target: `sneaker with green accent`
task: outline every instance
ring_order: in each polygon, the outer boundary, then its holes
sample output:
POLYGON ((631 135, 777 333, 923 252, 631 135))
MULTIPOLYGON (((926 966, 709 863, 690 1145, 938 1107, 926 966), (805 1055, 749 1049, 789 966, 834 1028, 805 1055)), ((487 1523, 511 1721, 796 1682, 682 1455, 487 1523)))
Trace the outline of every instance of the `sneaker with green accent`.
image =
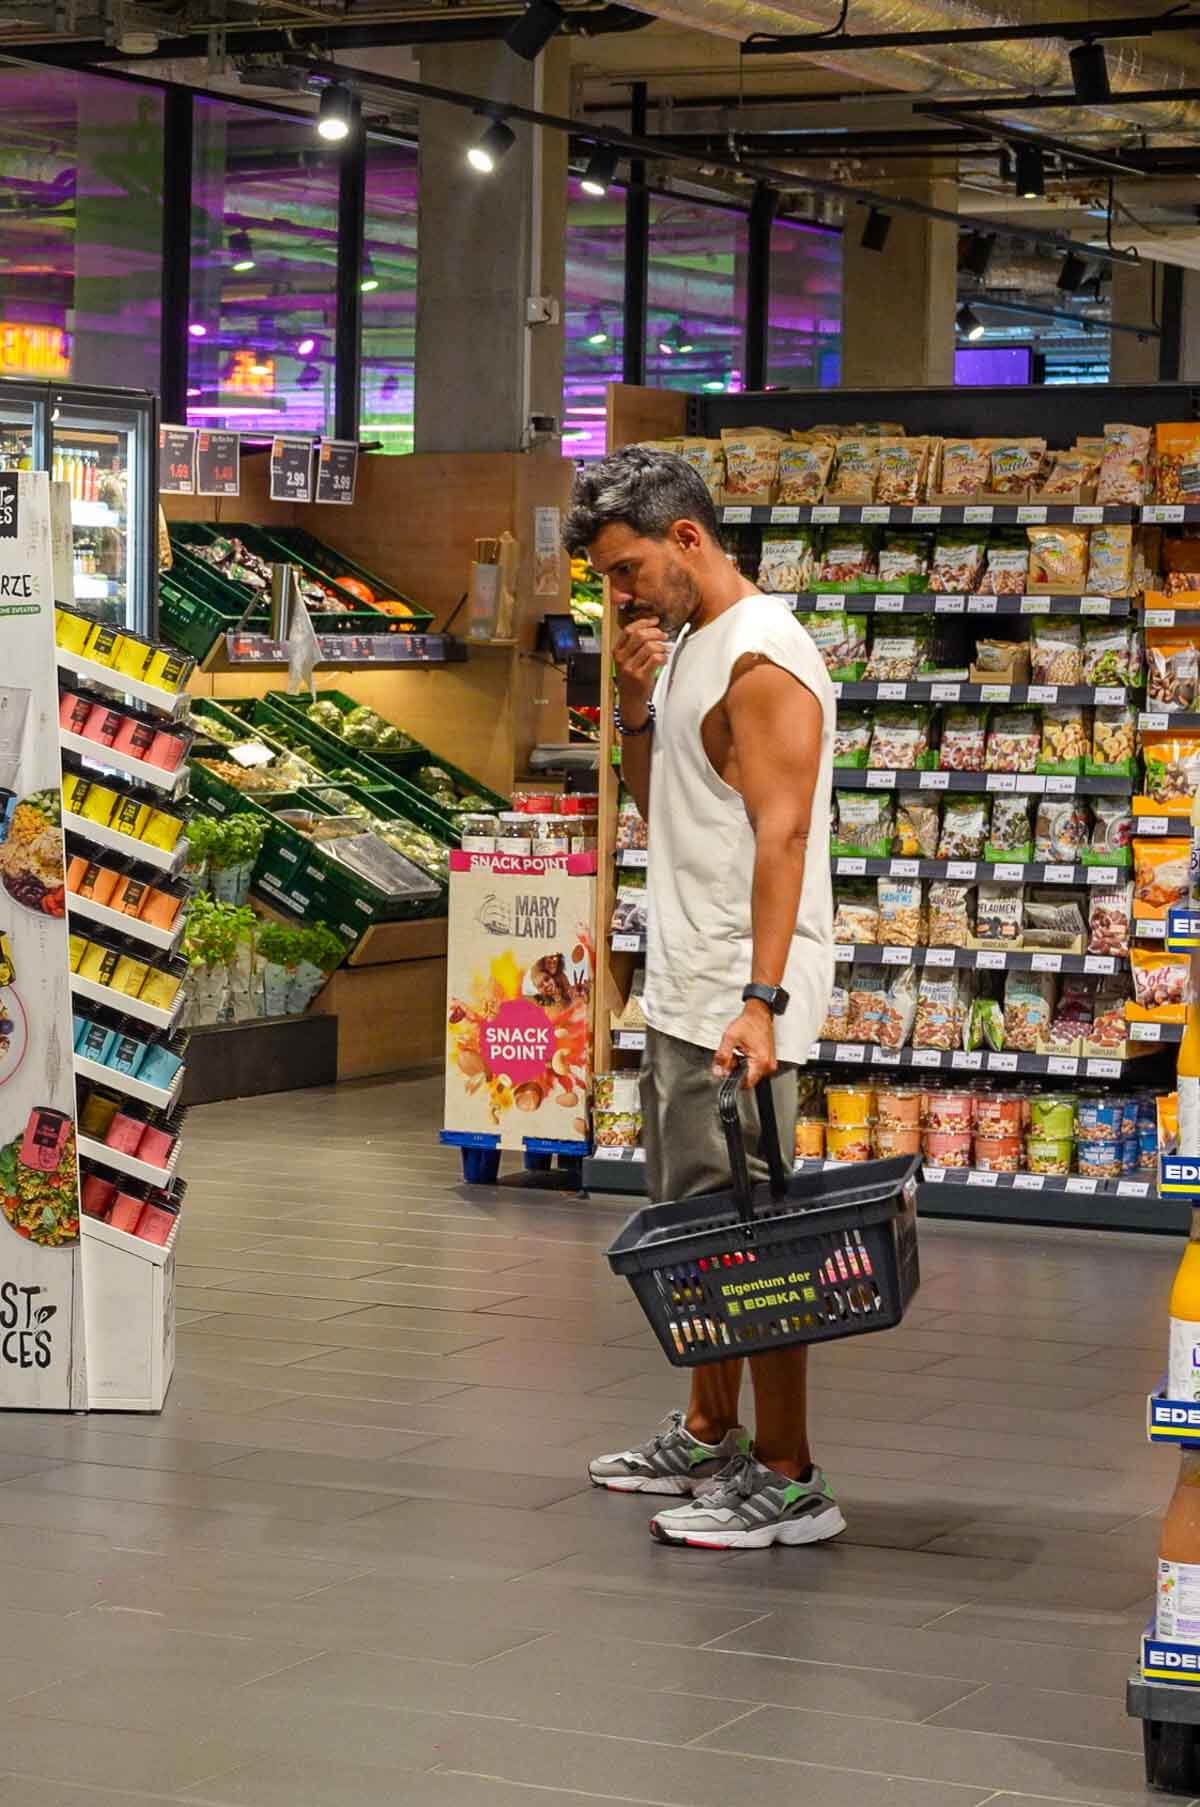
POLYGON ((748 1453, 751 1442, 747 1432, 738 1427, 728 1433, 716 1447, 699 1441, 686 1429, 684 1412, 675 1410, 664 1422, 664 1428, 638 1447, 596 1458, 588 1464, 591 1484, 614 1491, 690 1497, 702 1483, 712 1481, 734 1458, 748 1453))
POLYGON ((825 1541, 845 1531, 845 1521, 823 1472, 814 1465, 803 1480, 794 1480, 761 1464, 749 1455, 738 1455, 690 1504, 659 1512, 650 1522, 651 1534, 657 1541, 677 1545, 729 1550, 766 1548, 773 1544, 800 1545, 825 1541))

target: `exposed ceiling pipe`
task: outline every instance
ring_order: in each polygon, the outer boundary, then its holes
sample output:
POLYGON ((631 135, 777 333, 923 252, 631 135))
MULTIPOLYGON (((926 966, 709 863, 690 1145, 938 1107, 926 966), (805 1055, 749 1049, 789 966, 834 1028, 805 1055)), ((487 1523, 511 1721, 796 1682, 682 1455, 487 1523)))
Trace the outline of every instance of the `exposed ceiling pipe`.
MULTIPOLYGON (((955 27, 952 44, 1038 41, 1058 39, 1074 42, 1094 42, 1144 37, 1163 31, 1184 31, 1200 23, 1200 16, 1175 9, 1162 15, 1104 19, 1015 22, 997 20, 981 26, 955 27)), ((871 33, 838 31, 827 34, 824 47, 838 52, 878 49, 913 48, 929 45, 947 47, 947 31, 943 28, 936 30, 904 29, 871 33)), ((811 52, 819 48, 812 33, 751 35, 742 48, 747 55, 772 55, 811 52)))

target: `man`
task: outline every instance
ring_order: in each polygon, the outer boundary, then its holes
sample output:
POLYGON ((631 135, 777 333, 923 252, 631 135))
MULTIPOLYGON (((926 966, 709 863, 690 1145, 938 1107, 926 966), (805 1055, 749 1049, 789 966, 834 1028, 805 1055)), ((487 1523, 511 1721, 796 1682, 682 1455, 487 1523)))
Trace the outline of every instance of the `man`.
MULTIPOLYGON (((713 502, 698 475, 679 457, 631 446, 580 470, 563 538, 606 577, 623 625, 614 645, 623 778, 649 826, 648 923, 644 1009, 648 1026, 641 1085, 649 1192, 656 1202, 721 1189, 732 1179, 716 1106, 717 1082, 745 1054, 742 1120, 755 1175, 763 1174, 752 1085, 771 1074, 784 1158, 791 1164, 797 1103, 796 1073, 825 1016, 833 977, 832 894, 828 854, 835 699, 821 657, 785 604, 760 594, 721 550, 713 502)), ((691 1502, 657 1512, 650 1530, 659 1541, 724 1549, 818 1542, 845 1529, 830 1485, 811 1459, 806 1430, 806 1356, 802 1346, 750 1358, 756 1417, 754 1452, 738 1421, 741 1359, 694 1369, 689 1406, 644 1445, 591 1462, 592 1483, 614 1490, 681 1497, 691 1502)))

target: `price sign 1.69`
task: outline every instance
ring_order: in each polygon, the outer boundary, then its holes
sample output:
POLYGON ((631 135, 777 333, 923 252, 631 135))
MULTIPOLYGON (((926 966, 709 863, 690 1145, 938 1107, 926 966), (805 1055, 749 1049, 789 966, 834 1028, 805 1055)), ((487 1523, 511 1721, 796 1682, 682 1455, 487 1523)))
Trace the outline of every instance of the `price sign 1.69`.
POLYGON ((196 448, 197 430, 193 428, 162 424, 159 429, 159 492, 193 496, 196 492, 196 448))

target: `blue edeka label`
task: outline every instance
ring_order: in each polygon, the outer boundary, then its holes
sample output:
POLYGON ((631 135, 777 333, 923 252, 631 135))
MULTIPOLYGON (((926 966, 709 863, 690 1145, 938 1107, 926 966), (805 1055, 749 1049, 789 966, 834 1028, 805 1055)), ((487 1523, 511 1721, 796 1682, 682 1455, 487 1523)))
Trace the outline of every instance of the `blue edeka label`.
POLYGON ((1161 1194, 1172 1196, 1200 1196, 1200 1157, 1181 1155, 1161 1155, 1159 1189, 1161 1194))
POLYGON ((1195 1687, 1200 1685, 1200 1646, 1160 1637, 1156 1634, 1147 1633, 1143 1638, 1141 1671, 1144 1679, 1195 1687))

